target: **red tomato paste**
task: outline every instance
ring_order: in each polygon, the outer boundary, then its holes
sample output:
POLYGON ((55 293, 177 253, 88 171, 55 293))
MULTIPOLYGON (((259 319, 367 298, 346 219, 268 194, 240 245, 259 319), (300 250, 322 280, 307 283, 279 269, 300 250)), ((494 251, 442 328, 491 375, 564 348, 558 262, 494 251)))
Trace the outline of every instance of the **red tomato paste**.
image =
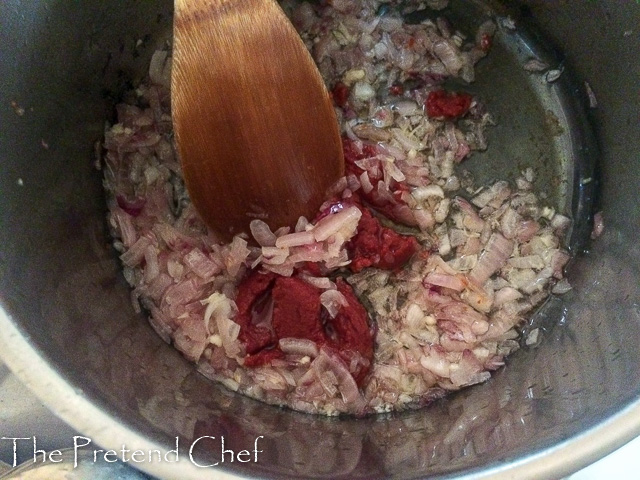
POLYGON ((368 314, 355 295, 351 287, 341 278, 336 280, 337 288, 347 301, 347 305, 340 308, 335 318, 331 318, 320 302, 321 290, 298 277, 284 277, 276 274, 254 271, 240 283, 236 300, 238 311, 235 321, 240 325, 239 339, 246 347, 245 367, 264 365, 284 355, 277 345, 280 338, 297 338, 311 340, 320 347, 334 349, 349 368, 355 353, 362 359, 351 373, 358 384, 362 383, 369 371, 373 360, 374 336, 375 331, 370 325, 368 314))
POLYGON ((363 207, 357 233, 352 239, 347 246, 351 261, 349 268, 354 272, 358 272, 367 267, 373 267, 388 270, 396 270, 406 263, 419 249, 419 244, 413 236, 401 235, 389 228, 383 226, 378 219, 371 214, 367 209, 363 207))
POLYGON ((425 103, 427 115, 431 118, 442 118, 448 120, 453 120, 464 116, 468 111, 471 105, 472 99, 471 95, 464 93, 458 93, 448 92, 442 89, 430 92, 425 103))

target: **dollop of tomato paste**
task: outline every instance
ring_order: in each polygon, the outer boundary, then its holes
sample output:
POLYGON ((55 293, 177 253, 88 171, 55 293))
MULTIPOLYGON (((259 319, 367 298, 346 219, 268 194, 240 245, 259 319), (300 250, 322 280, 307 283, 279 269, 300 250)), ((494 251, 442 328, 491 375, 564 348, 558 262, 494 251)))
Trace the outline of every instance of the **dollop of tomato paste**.
POLYGON ((239 339, 244 345, 248 354, 252 355, 272 345, 276 339, 271 322, 273 307, 272 299, 268 295, 278 275, 271 273, 262 274, 257 272, 248 276, 239 284, 237 297, 235 301, 238 311, 234 321, 240 325, 239 339))
POLYGON ((364 207, 356 235, 350 241, 347 245, 350 261, 349 268, 354 272, 358 272, 367 267, 374 267, 389 270, 396 270, 406 263, 419 249, 419 244, 413 236, 402 235, 385 226, 364 207))
POLYGON ((446 120, 453 120, 464 116, 468 111, 472 102, 472 96, 466 93, 454 93, 441 89, 430 92, 425 103, 427 115, 431 118, 442 118, 446 120))
POLYGON ((320 297, 322 290, 297 277, 285 277, 269 272, 253 271, 239 284, 236 302, 239 311, 235 319, 240 326, 239 340, 245 345, 247 355, 243 365, 250 367, 263 365, 284 356, 278 345, 279 338, 297 338, 310 340, 316 343, 319 348, 328 348, 333 350, 344 360, 345 364, 350 370, 356 382, 360 385, 369 372, 373 359, 375 329, 370 324, 368 314, 357 298, 350 285, 339 277, 336 282, 338 291, 345 297, 347 305, 341 307, 333 319, 321 304, 320 297))

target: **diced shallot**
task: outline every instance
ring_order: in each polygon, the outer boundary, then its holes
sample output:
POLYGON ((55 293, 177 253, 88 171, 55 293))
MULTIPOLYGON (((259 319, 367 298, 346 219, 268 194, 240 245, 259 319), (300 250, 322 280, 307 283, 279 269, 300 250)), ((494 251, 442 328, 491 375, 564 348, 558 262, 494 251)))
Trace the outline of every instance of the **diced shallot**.
POLYGON ((311 231, 300 231, 281 236, 276 239, 275 244, 276 247, 281 248, 293 247, 307 245, 313 243, 315 240, 314 233, 311 231))
POLYGON ((341 231, 345 232, 344 239, 350 239, 355 233, 358 222, 363 213, 355 206, 351 206, 340 211, 334 214, 330 214, 319 221, 312 231, 314 238, 318 241, 323 241, 327 239, 331 236, 341 231))
POLYGON ((450 369, 450 378, 453 384, 457 386, 471 385, 482 382, 488 379, 490 376, 489 372, 483 371, 483 366, 470 350, 464 350, 462 354, 462 360, 456 365, 452 365, 450 369))
POLYGON ((315 371, 317 375, 321 375, 328 370, 332 371, 337 380, 340 393, 344 402, 348 404, 360 404, 363 408, 363 399, 358 389, 356 382, 342 360, 332 353, 329 353, 325 350, 321 350, 319 354, 311 364, 311 368, 315 371))
POLYGON ((224 259, 225 267, 230 275, 235 276, 246 259, 250 252, 247 248, 247 241, 237 236, 236 236, 225 252, 224 259))
POLYGON ((552 289, 552 293, 558 295, 564 294, 572 289, 572 287, 569 282, 566 278, 564 278, 554 285, 552 289))
POLYGON ((341 307, 348 306, 348 302, 344 295, 336 289, 330 289, 325 291, 320 295, 320 299, 321 303, 325 308, 328 312, 331 318, 335 318, 341 307))
POLYGON ((465 289, 465 285, 461 278, 457 276, 447 274, 443 274, 432 272, 427 275, 424 280, 425 283, 451 289, 460 292, 465 289))
POLYGON ((119 208, 112 211, 117 225, 119 229, 121 238, 123 243, 125 247, 130 247, 136 242, 137 238, 137 234, 133 224, 132 217, 128 214, 119 208))
POLYGON ((196 299, 200 295, 201 291, 198 284, 193 279, 189 279, 173 285, 167 289, 164 295, 163 301, 167 303, 168 305, 185 304, 196 299))
POLYGON ((145 251, 144 258, 145 258, 144 279, 145 282, 152 282, 160 273, 160 266, 158 258, 158 253, 157 248, 153 245, 149 245, 145 251))
POLYGON ((496 292, 494 300, 494 306, 498 307, 508 302, 522 298, 522 294, 517 289, 510 287, 505 287, 496 292))
POLYGON ((411 194, 416 200, 421 201, 427 199, 431 197, 435 197, 444 198, 444 191, 440 186, 436 185, 427 185, 429 186, 419 187, 414 189, 411 194))
POLYGON ((222 270, 221 266, 214 262, 198 248, 195 248, 185 256, 184 261, 185 265, 187 266, 200 277, 204 279, 208 279, 217 274, 222 270))
POLYGON ((250 222, 250 227, 251 233, 254 238, 260 246, 274 246, 276 243, 276 238, 275 234, 271 231, 270 227, 263 221, 258 219, 255 219, 250 222))
POLYGON ((541 269, 545 267, 545 263, 543 259, 538 255, 532 255, 528 256, 523 256, 510 258, 508 261, 509 265, 516 268, 527 269, 531 268, 536 269, 541 269))
POLYGON ((143 235, 124 253, 120 257, 121 260, 126 266, 133 267, 137 266, 144 258, 146 249, 152 243, 151 237, 147 235, 143 235))
POLYGON ((491 235, 484 249, 480 255, 478 262, 468 275, 469 279, 481 287, 495 272, 502 268, 513 252, 514 242, 505 238, 501 234, 494 232, 491 235))
POLYGON ((290 354, 308 356, 314 359, 318 354, 318 348, 316 343, 311 340, 296 338, 280 338, 278 344, 281 350, 286 354, 290 354))
POLYGON ((169 88, 171 84, 171 59, 168 55, 168 52, 163 50, 158 50, 153 53, 150 63, 149 72, 150 79, 154 83, 169 88))
POLYGON ((238 337, 240 330, 240 325, 236 323, 230 318, 234 309, 229 299, 221 293, 215 292, 200 303, 207 305, 204 315, 204 324, 208 332, 210 330, 209 323, 212 316, 216 324, 218 333, 221 339, 223 348, 228 357, 233 358, 237 356, 240 352, 240 344, 238 341, 238 337))

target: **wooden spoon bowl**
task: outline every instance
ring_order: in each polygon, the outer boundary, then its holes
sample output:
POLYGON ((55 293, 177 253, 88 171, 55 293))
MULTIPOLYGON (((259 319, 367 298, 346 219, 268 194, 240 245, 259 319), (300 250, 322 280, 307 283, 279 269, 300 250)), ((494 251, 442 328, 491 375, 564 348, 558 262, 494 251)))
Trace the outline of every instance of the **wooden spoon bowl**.
POLYGON ((185 180, 192 202, 206 224, 227 241, 240 232, 248 232, 251 219, 263 219, 272 229, 294 225, 299 216, 313 217, 324 199, 328 188, 344 174, 344 164, 338 124, 330 97, 314 62, 295 29, 274 0, 175 0, 172 81, 172 114, 176 141, 185 180))

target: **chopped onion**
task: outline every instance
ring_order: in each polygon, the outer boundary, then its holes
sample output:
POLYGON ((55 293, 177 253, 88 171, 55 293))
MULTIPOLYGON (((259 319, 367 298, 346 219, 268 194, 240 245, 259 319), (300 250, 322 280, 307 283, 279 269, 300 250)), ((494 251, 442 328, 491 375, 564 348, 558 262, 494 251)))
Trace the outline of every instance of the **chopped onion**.
POLYGON ((170 286, 166 291, 164 295, 163 301, 170 305, 185 304, 196 299, 200 295, 201 291, 198 285, 193 279, 189 279, 170 286))
POLYGON ((342 293, 337 290, 331 289, 325 291, 320 295, 320 299, 321 303, 325 308, 328 312, 331 318, 335 318, 337 314, 343 306, 349 306, 348 302, 342 293))
POLYGON ((452 75, 457 75, 462 68, 463 64, 459 51, 452 42, 445 40, 437 41, 433 46, 433 52, 444 65, 448 73, 452 75))
POLYGON ((227 270, 230 275, 234 276, 239 272, 240 268, 250 253, 247 247, 247 242, 238 236, 234 237, 232 242, 226 250, 226 254, 224 257, 224 262, 227 270))
POLYGON ((512 254, 514 247, 514 242, 505 238, 500 233, 492 233, 486 246, 479 257, 478 262, 468 275, 469 279, 481 287, 496 271, 503 267, 507 260, 512 254))
POLYGON ((148 283, 153 281, 160 273, 160 265, 158 259, 158 253, 157 248, 153 245, 149 245, 145 251, 144 258, 145 258, 144 277, 144 281, 148 283))
POLYGON ((186 254, 183 260, 185 265, 189 267, 194 272, 203 279, 209 279, 220 272, 222 270, 221 266, 214 262, 199 249, 195 248, 187 254, 186 254))
POLYGON ((147 247, 151 244, 152 240, 149 235, 143 235, 124 253, 120 257, 121 261, 126 265, 130 267, 134 267, 138 265, 142 260, 144 258, 147 247))
POLYGON ((272 265, 280 265, 284 264, 287 260, 290 254, 289 249, 285 247, 281 248, 277 247, 262 247, 262 263, 272 265))
POLYGON ((318 241, 323 241, 342 230, 346 232, 345 238, 349 238, 355 234, 355 230, 362 213, 357 207, 352 206, 338 212, 338 213, 328 215, 319 221, 312 231, 314 238, 318 241))
POLYGON ((321 289, 337 289, 336 284, 327 277, 315 277, 303 274, 300 274, 300 277, 308 283, 321 289))
POLYGON ((522 298, 522 294, 514 288, 510 287, 504 287, 495 293, 494 304, 497 307, 499 307, 506 303, 522 298))
POLYGON ((234 359, 240 352, 240 344, 237 339, 240 332, 240 325, 231 320, 230 317, 234 309, 230 301, 225 295, 216 292, 200 303, 207 305, 204 316, 204 325, 209 330, 209 321, 212 316, 215 320, 217 329, 227 356, 234 359))
POLYGON ((132 217, 121 209, 117 208, 112 210, 116 222, 119 230, 122 241, 125 247, 131 247, 137 240, 138 236, 135 228, 133 224, 132 217))
POLYGON ((254 238, 260 246, 268 246, 270 247, 276 245, 276 238, 275 234, 271 231, 270 227, 263 221, 258 219, 255 219, 250 222, 250 227, 251 233, 254 238))
POLYGON ((353 95, 359 100, 363 101, 367 101, 375 97, 375 91, 369 83, 363 81, 359 81, 354 84, 353 90, 353 95))
POLYGON ((148 296, 156 301, 160 300, 170 286, 174 284, 173 279, 168 275, 164 273, 160 273, 151 283, 140 288, 141 291, 148 296))
POLYGON ((407 132, 406 132, 399 128, 392 128, 391 132, 395 140, 396 140, 407 150, 414 150, 418 151, 422 150, 427 146, 421 142, 414 136, 407 132))
POLYGON ((208 335, 199 319, 194 317, 188 317, 182 321, 181 326, 173 333, 173 341, 176 348, 182 352, 186 358, 192 361, 197 362, 200 358, 207 344, 208 335))
POLYGON ((464 199, 460 197, 456 197, 454 200, 454 204, 459 208, 463 215, 462 219, 464 227, 474 232, 481 232, 485 226, 485 222, 480 217, 472 205, 464 199))
POLYGON ((382 159, 381 158, 381 162, 385 176, 385 180, 389 185, 392 178, 395 182, 400 182, 404 181, 406 177, 402 172, 396 165, 393 157, 386 157, 382 159))
POLYGON ((169 89, 171 85, 171 57, 168 57, 168 52, 163 50, 156 50, 152 56, 149 69, 149 76, 152 82, 156 84, 161 85, 169 89))
POLYGON ((415 101, 403 99, 392 104, 392 108, 396 111, 403 116, 407 116, 414 115, 420 113, 417 103, 415 101))
POLYGON ((379 153, 383 155, 391 156, 397 160, 405 160, 407 157, 406 153, 401 149, 397 147, 387 144, 380 143, 375 147, 379 153))
POLYGON ((462 354, 462 360, 456 365, 452 365, 450 369, 450 378, 453 384, 457 386, 467 386, 485 381, 490 377, 490 373, 482 371, 484 367, 470 350, 464 350, 462 354))
POLYGON ((277 248, 286 248, 307 245, 314 243, 315 241, 314 233, 311 231, 301 231, 299 232, 291 233, 277 238, 275 244, 277 248))
POLYGON ((344 402, 348 404, 362 404, 363 400, 353 377, 341 359, 334 354, 330 353, 323 349, 315 360, 311 364, 311 368, 313 368, 317 375, 321 375, 328 370, 332 371, 336 378, 338 383, 338 387, 344 402))
POLYGON ((559 214, 555 214, 552 218, 550 224, 553 229, 560 234, 564 234, 567 230, 571 224, 571 219, 563 215, 559 214))
POLYGON ((500 220, 500 226, 503 236, 508 239, 512 239, 516 236, 517 232, 517 228, 521 221, 520 215, 512 208, 508 208, 503 214, 500 220))
POLYGON ((516 236, 520 242, 526 242, 530 240, 540 229, 540 225, 534 220, 523 220, 516 228, 516 236))
POLYGON ((569 254, 562 250, 557 250, 552 254, 551 259, 550 266, 553 272, 553 276, 558 279, 563 279, 563 270, 565 266, 571 258, 569 254))
POLYGON ((529 256, 513 257, 508 260, 508 264, 514 268, 527 269, 533 268, 534 269, 541 269, 545 267, 545 263, 543 259, 538 255, 531 255, 529 256))
POLYGON ((457 276, 432 272, 427 275, 424 280, 425 283, 451 289, 460 292, 465 289, 465 285, 461 278, 457 276))
POLYGON ((559 295, 563 294, 571 290, 573 288, 572 287, 569 282, 566 278, 563 278, 553 286, 552 291, 552 293, 559 295))
POLYGON ((436 375, 440 377, 448 378, 450 374, 450 363, 444 355, 434 354, 435 349, 430 349, 429 354, 423 355, 420 359, 420 364, 426 369, 430 371, 436 375))
MULTIPOLYGON (((343 136, 347 172, 330 187, 315 226, 302 216, 292 231, 289 225, 273 231, 263 220, 252 220, 249 230, 256 247, 244 233, 226 244, 205 226, 188 198, 172 138, 170 108, 170 51, 154 52, 149 71, 150 77, 131 96, 138 104, 117 106, 117 123, 105 133, 104 154, 105 185, 109 193, 109 225, 115 236, 134 304, 150 311, 152 327, 192 360, 201 362, 203 373, 233 389, 263 400, 315 413, 366 413, 423 404, 442 394, 489 378, 488 371, 503 364, 503 357, 518 347, 515 325, 547 296, 550 287, 558 294, 571 288, 562 273, 569 256, 562 248, 562 239, 570 229, 570 220, 544 205, 533 191, 533 169, 527 168, 513 185, 495 181, 479 190, 466 174, 455 175, 456 164, 486 146, 484 131, 492 119, 477 98, 463 120, 436 120, 425 115, 426 99, 434 89, 454 88, 452 73, 464 81, 473 79, 475 62, 486 55, 496 28, 492 20, 482 24, 473 36, 465 37, 443 18, 405 27, 401 16, 373 13, 378 4, 356 8, 351 0, 336 0, 319 9, 305 4, 294 9, 293 23, 306 30, 304 38, 333 94, 343 136), (259 366, 244 361, 250 335, 242 335, 235 299, 249 268, 298 278, 317 288, 323 321, 346 314, 347 298, 331 279, 343 274, 373 318, 374 362, 366 353, 338 347, 336 337, 320 346, 310 339, 286 337, 267 343, 279 357, 259 366), (359 241, 368 249, 368 231, 354 241, 363 209, 372 206, 384 226, 414 235, 423 248, 403 268, 392 272, 370 267, 355 275, 343 269, 360 254, 359 241)), ((273 332, 274 300, 271 296, 251 317, 251 327, 273 332)), ((371 242, 373 254, 395 255, 394 241, 381 229, 382 248, 371 242)), ((442 8, 448 0, 427 0, 427 6, 442 8)), ((356 334, 347 329, 337 337, 356 334)))
POLYGON ((314 358, 318 355, 318 348, 315 342, 307 339, 293 338, 280 338, 278 344, 281 350, 286 354, 290 354, 306 356, 314 358))
POLYGON ((431 197, 435 197, 444 198, 444 190, 439 186, 435 184, 416 188, 412 190, 411 194, 417 201, 421 201, 427 199, 431 197))
POLYGON ((360 183, 365 194, 367 194, 371 192, 374 188, 369 178, 369 174, 365 171, 359 176, 360 183))

